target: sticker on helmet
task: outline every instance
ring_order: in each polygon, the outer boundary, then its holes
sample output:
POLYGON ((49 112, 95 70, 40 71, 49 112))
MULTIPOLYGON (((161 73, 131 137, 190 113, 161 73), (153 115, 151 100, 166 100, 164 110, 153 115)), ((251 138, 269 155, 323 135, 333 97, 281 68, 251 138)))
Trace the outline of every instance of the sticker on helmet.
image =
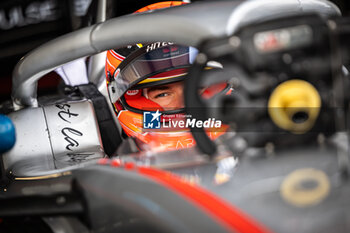
POLYGON ((115 70, 114 74, 114 78, 116 78, 120 72, 120 68, 119 68, 115 70))
POLYGON ((157 42, 147 45, 146 50, 146 52, 149 52, 158 48, 165 46, 175 44, 172 42, 157 42))
POLYGON ((128 90, 126 93, 127 95, 132 96, 137 95, 139 92, 139 90, 128 90))

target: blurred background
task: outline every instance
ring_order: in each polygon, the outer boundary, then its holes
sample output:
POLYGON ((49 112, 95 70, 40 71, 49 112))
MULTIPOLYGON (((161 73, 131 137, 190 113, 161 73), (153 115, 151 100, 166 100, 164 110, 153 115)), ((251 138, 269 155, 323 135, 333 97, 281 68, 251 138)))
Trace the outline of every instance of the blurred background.
MULTIPOLYGON (((10 99, 11 87, 11 74, 15 66, 19 59, 31 50, 50 40, 67 33, 90 25, 95 22, 96 11, 97 7, 97 0, 0 0, 0 102, 10 99)), ((107 0, 107 18, 115 17, 131 13, 143 7, 152 3, 159 2, 159 0, 107 0)), ((55 73, 51 72, 39 81, 38 94, 41 95, 54 92, 60 80, 59 76, 55 73)), ((341 10, 344 16, 350 15, 350 0, 332 0, 341 10)), ((46 56, 55 56, 55 54, 49 54, 46 56)))

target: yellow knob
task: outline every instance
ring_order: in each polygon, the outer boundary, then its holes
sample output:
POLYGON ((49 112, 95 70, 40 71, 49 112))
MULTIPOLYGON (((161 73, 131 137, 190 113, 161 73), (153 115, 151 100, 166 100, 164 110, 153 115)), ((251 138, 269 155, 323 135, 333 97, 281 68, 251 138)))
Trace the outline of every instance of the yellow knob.
POLYGON ((270 96, 268 104, 268 112, 273 122, 279 127, 296 134, 301 134, 306 132, 313 127, 319 113, 321 105, 321 99, 317 89, 309 83, 303 80, 291 80, 284 82, 277 86, 270 96))

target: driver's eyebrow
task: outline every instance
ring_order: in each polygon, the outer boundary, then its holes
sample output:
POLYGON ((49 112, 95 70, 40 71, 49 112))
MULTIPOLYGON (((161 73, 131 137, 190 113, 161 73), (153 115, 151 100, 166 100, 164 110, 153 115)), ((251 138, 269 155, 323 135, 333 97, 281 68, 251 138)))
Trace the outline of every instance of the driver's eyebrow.
POLYGON ((171 88, 169 86, 163 85, 165 86, 150 87, 147 91, 148 94, 151 92, 157 91, 168 90, 171 88))

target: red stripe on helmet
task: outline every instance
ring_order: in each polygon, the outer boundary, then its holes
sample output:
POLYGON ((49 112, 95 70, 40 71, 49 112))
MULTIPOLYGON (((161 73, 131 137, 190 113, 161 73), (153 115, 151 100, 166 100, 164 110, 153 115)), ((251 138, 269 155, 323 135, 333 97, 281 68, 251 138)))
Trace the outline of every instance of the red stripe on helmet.
POLYGON ((113 50, 109 50, 111 53, 111 55, 121 61, 122 61, 126 58, 125 57, 117 53, 113 50))

